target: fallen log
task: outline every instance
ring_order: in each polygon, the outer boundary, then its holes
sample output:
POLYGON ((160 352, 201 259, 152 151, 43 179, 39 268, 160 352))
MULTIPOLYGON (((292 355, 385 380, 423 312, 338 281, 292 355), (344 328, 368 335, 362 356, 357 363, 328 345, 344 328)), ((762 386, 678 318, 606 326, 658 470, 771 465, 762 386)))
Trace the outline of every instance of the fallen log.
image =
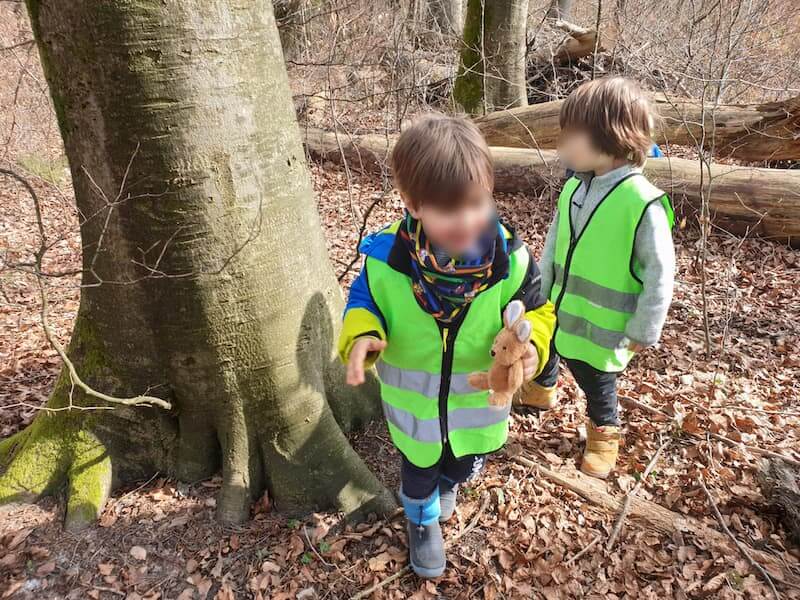
POLYGON ((800 543, 800 468, 794 466, 783 460, 772 458, 763 460, 758 475, 758 480, 762 491, 769 505, 777 509, 784 525, 796 543, 800 543))
MULTIPOLYGON (((702 203, 701 192, 707 193, 709 178, 712 184, 709 205, 713 224, 730 231, 741 234, 755 233, 769 239, 800 245, 800 171, 745 167, 723 164, 712 164, 706 170, 698 161, 674 158, 648 159, 644 173, 657 185, 670 195, 677 208, 685 210, 687 206, 698 210, 702 203)), ((564 169, 553 150, 535 150, 520 148, 491 147, 495 163, 495 182, 497 191, 507 192, 558 190, 564 175, 564 169)), ((353 136, 343 133, 335 133, 309 127, 304 138, 310 154, 318 159, 341 163, 343 155, 350 167, 370 171, 387 172, 387 160, 394 138, 374 134, 353 136)))
MULTIPOLYGON (((548 48, 538 51, 535 61, 542 63, 551 63, 557 65, 563 65, 576 62, 582 58, 593 54, 597 41, 597 34, 595 30, 587 29, 563 20, 557 20, 553 25, 568 34, 552 53, 548 48)), ((598 52, 602 52, 606 49, 599 45, 598 52)))
MULTIPOLYGON (((800 160, 800 96, 783 101, 760 104, 720 105, 713 111, 708 104, 705 109, 695 99, 673 98, 660 94, 653 94, 651 100, 658 118, 654 128, 654 138, 657 143, 710 147, 713 138, 715 156, 733 157, 749 161, 774 160, 800 160), (702 137, 705 122, 706 137, 702 137)), ((560 131, 559 114, 563 99, 512 109, 492 112, 475 120, 490 145, 531 148, 555 148, 560 131)))
MULTIPOLYGON (((629 503, 628 518, 660 533, 670 536, 677 532, 691 534, 703 543, 719 551, 731 554, 737 553, 738 549, 727 535, 691 517, 674 512, 656 503, 634 496, 629 503)), ((524 456, 517 455, 512 459, 526 467, 538 470, 539 474, 549 480, 577 494, 592 503, 611 512, 618 513, 623 502, 606 491, 604 483, 576 471, 568 473, 551 469, 524 456)), ((747 546, 748 552, 755 558, 774 580, 793 587, 800 585, 800 576, 791 569, 792 558, 787 556, 785 560, 773 554, 747 546)))

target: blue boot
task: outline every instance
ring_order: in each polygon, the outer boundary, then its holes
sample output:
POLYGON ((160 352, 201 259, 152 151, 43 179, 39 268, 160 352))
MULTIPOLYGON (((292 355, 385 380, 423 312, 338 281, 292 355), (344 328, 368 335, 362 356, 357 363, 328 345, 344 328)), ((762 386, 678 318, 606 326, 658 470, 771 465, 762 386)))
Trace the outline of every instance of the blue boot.
POLYGON ((455 510, 457 494, 459 485, 457 484, 452 484, 448 481, 443 479, 440 483, 439 489, 440 509, 441 512, 439 518, 439 523, 447 522, 452 516, 455 510))
POLYGON ((422 499, 415 499, 407 497, 401 489, 400 495, 407 518, 407 527, 410 562, 412 569, 419 577, 429 579, 437 578, 443 574, 446 563, 444 541, 439 523, 440 503, 438 487, 429 497, 422 499))

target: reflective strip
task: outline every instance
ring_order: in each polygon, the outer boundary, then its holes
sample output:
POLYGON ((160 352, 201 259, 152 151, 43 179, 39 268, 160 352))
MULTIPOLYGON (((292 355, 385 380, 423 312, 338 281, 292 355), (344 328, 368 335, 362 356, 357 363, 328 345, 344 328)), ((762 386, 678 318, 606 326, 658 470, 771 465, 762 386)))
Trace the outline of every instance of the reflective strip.
POLYGON ((418 419, 408 412, 398 408, 384 401, 382 402, 384 414, 387 420, 398 429, 406 435, 419 442, 437 443, 441 441, 441 435, 440 422, 438 418, 428 419, 418 419))
POLYGON ((482 391, 475 388, 468 382, 468 378, 469 374, 459 373, 451 373, 449 394, 469 394, 482 391))
POLYGON ((611 330, 600 327, 583 318, 561 311, 558 315, 558 329, 562 330, 567 333, 589 340, 595 344, 604 348, 615 350, 619 349, 622 341, 624 337, 624 333, 611 330))
POLYGON ((559 285, 559 286, 563 285, 563 277, 564 271, 563 266, 559 264, 554 262, 553 266, 554 272, 553 285, 559 285))
MULTIPOLYGON (((438 418, 426 419, 418 419, 412 414, 383 401, 382 403, 384 414, 387 420, 404 434, 418 442, 437 443, 441 442, 441 435, 440 422, 438 418)), ((466 408, 457 409, 448 412, 448 427, 449 431, 464 429, 484 428, 507 420, 512 406, 508 405, 501 407, 466 408)))
POLYGON ((512 405, 509 404, 506 406, 475 408, 466 408, 456 409, 448 413, 448 428, 450 431, 461 429, 481 428, 490 426, 501 422, 508 419, 512 405))
MULTIPOLYGON (((380 360, 377 365, 377 370, 381 382, 387 385, 418 393, 431 399, 438 399, 439 395, 441 375, 421 371, 399 368, 380 360)), ((449 394, 468 394, 480 391, 470 385, 468 381, 468 374, 454 373, 451 376, 449 394)))
POLYGON ((440 383, 440 375, 426 372, 399 368, 389 364, 382 360, 377 363, 377 370, 381 383, 406 390, 413 391, 432 399, 438 399, 440 383))
MULTIPOLYGON (((566 293, 580 296, 595 304, 605 308, 631 314, 635 312, 638 300, 638 294, 622 292, 606 287, 574 274, 570 273, 568 280, 566 293)), ((559 285, 563 285, 563 266, 554 263, 554 281, 559 285)))

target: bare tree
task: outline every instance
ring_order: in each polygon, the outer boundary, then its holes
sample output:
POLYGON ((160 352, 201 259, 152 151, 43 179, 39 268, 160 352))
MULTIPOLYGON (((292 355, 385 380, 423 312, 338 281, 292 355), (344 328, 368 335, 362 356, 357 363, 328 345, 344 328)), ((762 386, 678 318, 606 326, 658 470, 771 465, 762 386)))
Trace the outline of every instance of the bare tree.
POLYGON ((547 18, 567 20, 571 19, 572 10, 574 5, 574 0, 552 0, 552 1, 547 13, 547 18))
POLYGON ((454 88, 454 99, 465 111, 474 114, 500 109, 527 105, 525 66, 528 0, 500 0, 489 2, 485 0, 469 0, 464 29, 464 44, 461 54, 461 62, 454 88))
MULTIPOLYGON (((94 1, 57 6, 29 0, 29 11, 71 168, 84 248, 81 303, 63 370, 44 409, 29 427, 0 443, 0 502, 33 499, 68 484, 67 525, 78 528, 96 517, 113 485, 159 472, 192 481, 222 469, 223 485, 217 507, 223 521, 246 519, 251 500, 267 488, 279 508, 300 509, 333 504, 346 512, 389 509, 395 502, 350 447, 343 433, 374 414, 373 395, 342 389, 342 370, 332 353, 342 295, 329 264, 292 105, 271 3, 261 0, 243 6, 227 0, 202 0, 110 5, 94 1), (121 407, 114 398, 156 398, 121 407), (93 405, 114 410, 77 410, 93 405)), ((32 263, 41 267, 38 251, 32 263)))
POLYGON ((428 6, 427 8, 432 28, 441 32, 447 35, 460 35, 463 29, 464 15, 464 7, 463 0, 428 0, 428 6))

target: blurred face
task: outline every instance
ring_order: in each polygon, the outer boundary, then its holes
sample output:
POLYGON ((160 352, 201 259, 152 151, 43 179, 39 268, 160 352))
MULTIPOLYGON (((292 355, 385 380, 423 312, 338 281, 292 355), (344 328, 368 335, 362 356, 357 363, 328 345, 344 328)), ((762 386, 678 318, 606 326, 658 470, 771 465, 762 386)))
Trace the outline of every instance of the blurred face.
POLYGON ((595 148, 588 133, 580 130, 571 130, 561 132, 558 144, 558 154, 564 166, 578 172, 606 172, 614 161, 614 157, 603 153, 595 148))
POLYGON ((494 202, 489 192, 474 184, 467 192, 462 200, 455 206, 446 208, 423 203, 418 208, 414 208, 406 201, 406 207, 414 218, 419 220, 430 242, 454 257, 474 249, 480 237, 488 228, 494 217, 494 202))

